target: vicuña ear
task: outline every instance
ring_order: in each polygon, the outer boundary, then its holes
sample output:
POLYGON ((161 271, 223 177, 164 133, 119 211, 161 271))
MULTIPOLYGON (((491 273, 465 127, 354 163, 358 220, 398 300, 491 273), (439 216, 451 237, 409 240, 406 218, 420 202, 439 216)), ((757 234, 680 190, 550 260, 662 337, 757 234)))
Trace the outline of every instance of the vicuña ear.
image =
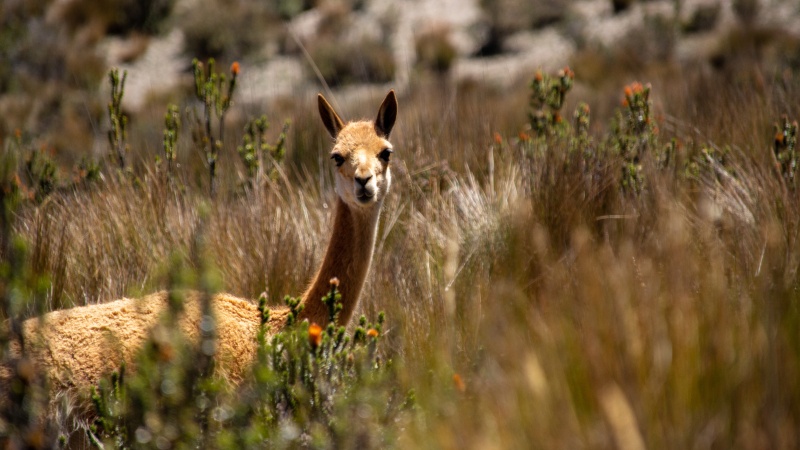
POLYGON ((342 120, 323 96, 322 94, 318 94, 318 107, 321 118, 329 134, 335 139, 344 126, 344 124, 342 120))
POLYGON ((398 110, 397 99, 394 90, 390 90, 380 107, 375 123, 375 130, 378 135, 383 137, 388 138, 394 125, 397 115, 397 108, 398 110))

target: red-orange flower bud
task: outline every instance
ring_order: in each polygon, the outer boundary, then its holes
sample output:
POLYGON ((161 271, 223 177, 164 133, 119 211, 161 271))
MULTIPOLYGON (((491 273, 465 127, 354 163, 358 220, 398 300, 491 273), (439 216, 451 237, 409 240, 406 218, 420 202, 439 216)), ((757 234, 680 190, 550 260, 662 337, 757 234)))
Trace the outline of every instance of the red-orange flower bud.
POLYGON ((322 328, 315 323, 310 325, 308 330, 309 336, 309 341, 310 345, 314 348, 318 347, 321 343, 322 339, 322 328))
POLYGON ((236 76, 239 74, 240 70, 240 64, 237 62, 239 61, 232 62, 230 70, 233 75, 236 76))
POLYGON ((453 377, 453 381, 455 386, 458 391, 463 392, 467 389, 465 383, 462 378, 459 374, 454 374, 453 377))

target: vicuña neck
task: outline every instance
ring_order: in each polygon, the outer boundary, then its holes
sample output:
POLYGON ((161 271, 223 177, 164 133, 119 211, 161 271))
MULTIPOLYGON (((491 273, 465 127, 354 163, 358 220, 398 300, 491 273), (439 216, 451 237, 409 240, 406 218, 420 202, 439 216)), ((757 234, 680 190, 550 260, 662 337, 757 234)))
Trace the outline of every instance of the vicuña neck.
POLYGON ((338 324, 343 325, 348 323, 357 304, 371 261, 376 237, 380 205, 362 209, 349 207, 341 198, 337 199, 332 235, 324 259, 312 283, 303 296, 304 307, 299 319, 307 319, 312 323, 323 325, 329 323, 329 310, 322 302, 322 298, 330 292, 330 280, 335 277, 339 280, 342 308, 338 318, 338 324))

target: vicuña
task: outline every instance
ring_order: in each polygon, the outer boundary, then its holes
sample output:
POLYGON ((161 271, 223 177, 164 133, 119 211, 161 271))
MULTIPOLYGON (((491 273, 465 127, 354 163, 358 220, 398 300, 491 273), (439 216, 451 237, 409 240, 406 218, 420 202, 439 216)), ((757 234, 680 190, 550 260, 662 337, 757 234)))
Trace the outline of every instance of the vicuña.
MULTIPOLYGON (((324 326, 329 320, 329 312, 322 299, 330 289, 330 279, 339 278, 342 308, 338 321, 343 325, 348 323, 356 307, 372 258, 381 206, 390 186, 390 161, 393 149, 388 139, 397 115, 397 101, 394 91, 390 91, 381 104, 375 120, 345 123, 320 93, 318 105, 323 124, 334 139, 330 162, 335 166, 335 188, 337 195, 332 234, 323 260, 310 285, 302 296, 303 308, 299 318, 324 326)), ((163 291, 138 299, 127 299, 51 312, 40 318, 29 319, 23 323, 22 331, 26 344, 25 353, 47 377, 52 394, 81 390, 98 383, 101 377, 120 367, 123 362, 130 364, 152 328, 167 307, 169 292, 163 291)), ((218 370, 233 383, 240 382, 256 355, 256 337, 260 322, 260 313, 257 305, 253 302, 226 294, 215 294, 211 300, 216 321, 218 370)), ((201 317, 201 293, 186 292, 183 311, 179 324, 186 336, 197 339, 201 317)), ((285 326, 289 308, 281 307, 270 310, 270 334, 285 326)), ((8 370, 0 369, 0 386, 8 382, 8 370)))

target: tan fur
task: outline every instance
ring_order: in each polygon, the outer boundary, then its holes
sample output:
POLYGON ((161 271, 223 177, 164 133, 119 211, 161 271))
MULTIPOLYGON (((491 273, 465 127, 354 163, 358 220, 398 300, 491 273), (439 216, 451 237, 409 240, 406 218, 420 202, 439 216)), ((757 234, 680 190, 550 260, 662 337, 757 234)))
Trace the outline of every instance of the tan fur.
MULTIPOLYGON (((304 309, 301 318, 323 325, 328 322, 328 311, 320 300, 330 289, 331 277, 339 277, 343 308, 339 323, 346 324, 354 311, 371 261, 381 204, 390 184, 389 164, 379 157, 391 144, 386 140, 394 123, 397 109, 396 98, 392 90, 382 104, 375 122, 362 121, 345 125, 323 97, 319 96, 320 113, 324 124, 336 141, 332 152, 345 159, 336 170, 336 189, 338 196, 331 239, 321 266, 303 297, 304 309), (356 182, 354 177, 372 178, 363 186, 356 182)), ((29 319, 22 324, 26 345, 26 353, 47 376, 53 394, 82 390, 97 383, 101 377, 120 367, 123 361, 131 365, 135 354, 167 307, 168 293, 164 291, 138 299, 127 299, 48 313, 41 318, 29 319)), ((254 359, 260 313, 253 302, 224 294, 217 294, 210 299, 216 320, 218 372, 233 383, 239 383, 254 359)), ((201 293, 185 291, 184 312, 178 324, 186 335, 197 341, 201 312, 201 293)), ((284 327, 288 311, 285 307, 271 310, 269 327, 271 334, 284 327)), ((5 389, 9 371, 0 367, 0 388, 5 389)))
MULTIPOLYGON (((96 384, 101 376, 119 369, 123 361, 130 365, 153 327, 167 308, 168 292, 163 291, 138 299, 122 299, 107 303, 51 312, 43 320, 31 319, 23 322, 23 333, 27 340, 27 354, 45 373, 53 391, 65 391, 96 384)), ((211 299, 216 325, 220 354, 218 369, 234 383, 240 382, 248 363, 254 359, 256 348, 256 336, 260 322, 258 307, 247 300, 224 294, 216 294, 211 299)), ((195 342, 199 339, 199 326, 201 318, 201 293, 194 291, 182 292, 184 299, 184 311, 180 316, 178 324, 185 335, 195 342)), ((277 308, 271 311, 269 325, 271 331, 279 330, 284 324, 289 311, 285 308, 277 308)))

